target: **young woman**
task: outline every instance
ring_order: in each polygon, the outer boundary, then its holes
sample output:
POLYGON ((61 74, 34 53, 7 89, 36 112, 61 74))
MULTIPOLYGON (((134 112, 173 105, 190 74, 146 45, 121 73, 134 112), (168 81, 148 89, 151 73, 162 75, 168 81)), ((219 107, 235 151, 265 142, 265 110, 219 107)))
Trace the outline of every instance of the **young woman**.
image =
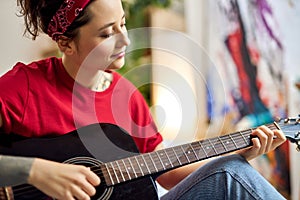
MULTIPOLYGON (((141 153, 150 152, 162 148, 162 137, 157 130, 143 97, 131 84, 114 70, 121 68, 124 64, 125 49, 130 43, 127 36, 124 11, 120 0, 18 0, 24 16, 27 30, 35 38, 40 31, 47 33, 57 44, 63 55, 61 59, 53 57, 27 64, 18 63, 0 79, 0 125, 6 133, 14 132, 26 137, 36 137, 52 135, 61 135, 93 123, 107 123, 119 125, 130 134, 141 153), (13 87, 4 87, 11 84, 13 87)), ((162 186, 169 190, 162 199, 252 199, 284 199, 281 195, 261 176, 249 165, 247 161, 274 149, 285 141, 283 133, 279 130, 271 131, 268 127, 262 126, 253 131, 252 147, 238 152, 232 155, 216 159, 201 167, 201 162, 176 169, 160 175, 157 180, 162 186)), ((148 196, 149 200, 156 197, 148 196)))

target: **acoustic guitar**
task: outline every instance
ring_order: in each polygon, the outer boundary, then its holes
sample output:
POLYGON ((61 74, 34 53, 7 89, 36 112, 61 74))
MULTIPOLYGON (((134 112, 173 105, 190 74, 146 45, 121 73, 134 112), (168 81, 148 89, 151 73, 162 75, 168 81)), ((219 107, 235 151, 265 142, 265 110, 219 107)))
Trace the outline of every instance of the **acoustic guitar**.
MULTIPOLYGON (((98 193, 91 199, 95 200, 114 199, 158 199, 156 186, 154 181, 157 176, 166 171, 205 159, 235 151, 244 148, 251 146, 251 133, 254 129, 248 129, 217 137, 202 140, 186 144, 175 146, 149 153, 139 154, 132 137, 121 128, 113 124, 102 123, 98 124, 94 124, 78 129, 64 135, 55 137, 30 138, 26 138, 13 134, 1 134, 0 141, 0 154, 22 156, 38 157, 59 162, 84 165, 89 167, 101 178, 101 184, 96 188, 98 193)), ((8 200, 10 199, 21 200, 50 199, 33 186, 26 184, 16 186, 1 188, 0 193, 0 200, 8 200)), ((299 118, 288 118, 266 125, 272 130, 281 129, 284 133, 289 141, 297 145, 297 150, 300 150, 300 131, 299 118)))

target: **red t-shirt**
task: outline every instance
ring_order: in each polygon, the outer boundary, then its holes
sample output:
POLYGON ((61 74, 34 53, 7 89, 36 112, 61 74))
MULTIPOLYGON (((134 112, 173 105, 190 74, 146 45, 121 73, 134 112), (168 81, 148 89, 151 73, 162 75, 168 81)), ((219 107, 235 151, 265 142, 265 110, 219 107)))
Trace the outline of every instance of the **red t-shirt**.
POLYGON ((102 92, 95 92, 88 89, 75 82, 73 78, 66 72, 61 60, 57 58, 53 57, 26 65, 22 63, 17 63, 14 68, 0 78, 0 110, 3 121, 3 128, 7 133, 13 132, 23 136, 32 137, 38 137, 50 135, 61 135, 90 124, 97 123, 110 123, 115 124, 121 127, 131 134, 141 153, 153 151, 158 144, 162 141, 162 137, 158 132, 150 113, 147 105, 142 95, 129 81, 122 77, 116 72, 110 71, 113 75, 113 80, 109 88, 102 92))

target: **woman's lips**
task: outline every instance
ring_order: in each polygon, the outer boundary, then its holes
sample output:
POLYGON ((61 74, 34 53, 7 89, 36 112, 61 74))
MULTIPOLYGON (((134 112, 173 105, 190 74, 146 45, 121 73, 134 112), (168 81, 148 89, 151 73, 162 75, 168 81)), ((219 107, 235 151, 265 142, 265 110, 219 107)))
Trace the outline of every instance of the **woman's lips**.
POLYGON ((119 59, 117 58, 123 58, 125 55, 125 51, 122 51, 122 52, 115 54, 110 57, 115 58, 119 59))

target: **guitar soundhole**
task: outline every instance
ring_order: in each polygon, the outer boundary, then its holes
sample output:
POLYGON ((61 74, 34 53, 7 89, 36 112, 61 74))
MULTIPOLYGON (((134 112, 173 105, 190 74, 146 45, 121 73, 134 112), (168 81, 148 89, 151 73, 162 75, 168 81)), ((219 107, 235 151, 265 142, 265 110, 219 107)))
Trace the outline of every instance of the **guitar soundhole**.
MULTIPOLYGON (((98 166, 102 165, 100 161, 90 157, 74 157, 76 158, 72 158, 65 161, 64 163, 74 164, 83 165, 89 167, 98 166)), ((100 184, 96 189, 97 190, 96 195, 92 197, 92 200, 104 200, 109 199, 113 191, 113 187, 106 187, 105 184, 100 184)), ((104 181, 105 180, 101 180, 102 182, 103 183, 104 181)))

